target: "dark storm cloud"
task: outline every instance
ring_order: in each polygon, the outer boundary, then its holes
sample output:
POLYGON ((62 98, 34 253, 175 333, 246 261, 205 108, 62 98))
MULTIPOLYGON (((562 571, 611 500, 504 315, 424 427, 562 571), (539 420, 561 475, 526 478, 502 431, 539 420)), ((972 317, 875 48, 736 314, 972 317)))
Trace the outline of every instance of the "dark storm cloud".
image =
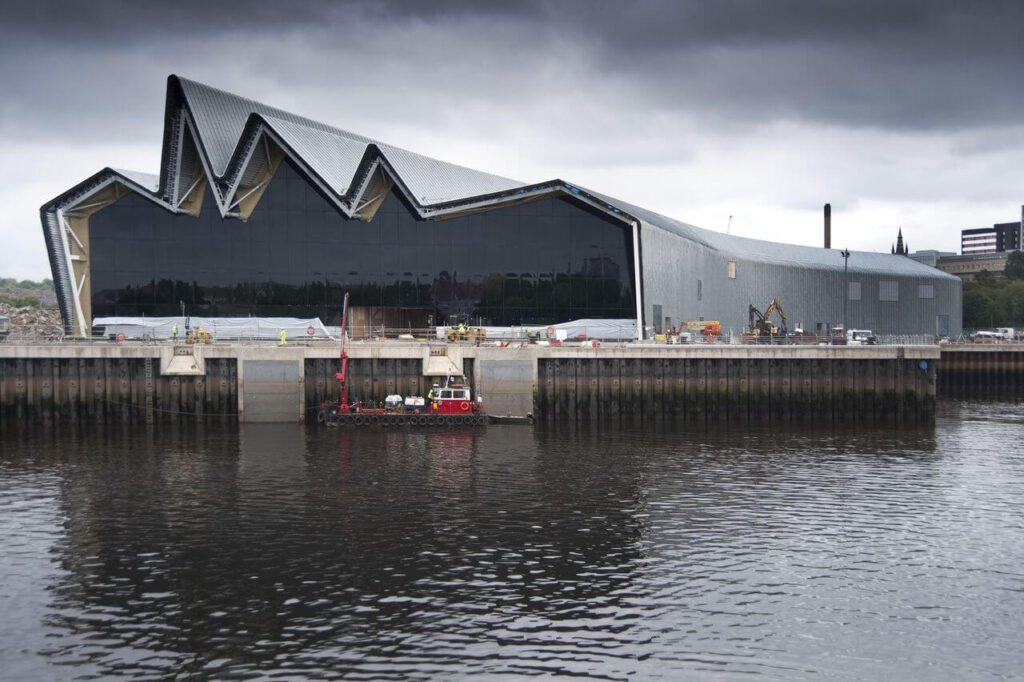
POLYGON ((956 248, 959 229, 1012 219, 1019 204, 1019 160, 1024 142, 1021 33, 1024 28, 1024 2, 928 0, 522 0, 354 0, 216 2, 212 0, 52 2, 39 0, 0 5, 0 146, 6 162, 0 197, 8 208, 0 217, 0 274, 41 277, 49 273, 38 227, 38 206, 105 165, 158 171, 167 74, 174 73, 435 157, 532 182, 560 176, 699 225, 724 228, 730 215, 733 233, 816 244, 820 205, 827 199, 850 210, 851 248, 888 248, 896 225, 936 235, 932 248, 956 248))
POLYGON ((808 120, 845 125, 908 128, 958 128, 1017 120, 1024 98, 1024 91, 1013 85, 1024 66, 1021 33, 1024 28, 1024 3, 866 0, 861 2, 724 0, 706 3, 642 3, 627 12, 580 13, 573 35, 582 44, 595 46, 600 71, 644 80, 653 101, 668 107, 694 108, 717 117, 746 121, 772 119, 808 120))
POLYGON ((512 16, 519 13, 518 7, 528 7, 533 3, 482 3, 472 0, 441 2, 379 2, 375 0, 306 0, 291 2, 276 0, 252 0, 244 2, 214 2, 199 0, 180 0, 172 3, 142 2, 135 0, 96 0, 89 3, 87 12, 79 3, 45 1, 20 4, 4 9, 2 31, 13 34, 30 30, 35 35, 77 44, 107 45, 112 38, 123 44, 159 41, 182 34, 203 36, 253 32, 268 33, 317 27, 338 22, 338 31, 345 32, 345 22, 424 20, 429 21, 465 16, 512 16))
MULTIPOLYGON (((266 0, 234 4, 185 0, 165 5, 123 0, 76 5, 35 1, 5 8, 0 34, 3 78, 14 98, 3 106, 7 126, 40 99, 53 105, 42 109, 56 116, 60 98, 86 109, 96 83, 112 73, 124 81, 124 91, 158 95, 153 75, 194 65, 189 58, 208 59, 205 71, 216 72, 210 60, 222 63, 222 73, 261 54, 272 55, 282 36, 308 36, 307 53, 293 43, 280 47, 279 64, 307 71, 315 61, 335 65, 354 75, 374 71, 376 62, 409 58, 409 68, 436 75, 443 83, 403 83, 409 89, 439 87, 468 96, 495 86, 494 97, 544 97, 544 92, 531 92, 526 66, 572 62, 564 76, 593 89, 621 90, 625 105, 676 110, 726 123, 787 120, 898 129, 956 129, 1013 121, 1024 104, 1024 91, 1015 85, 1024 66, 1020 37, 1024 22, 1024 2, 896 1, 749 0, 612 2, 606 1, 550 1, 483 3, 470 0, 424 2, 419 0, 282 2, 266 0), (442 38, 432 45, 410 45, 395 37, 410 27, 425 27, 442 38), (509 56, 496 62, 493 53, 502 50, 509 56), (467 74, 467 66, 480 64, 480 72, 467 74), (503 76, 521 75, 521 83, 503 76)), ((125 96, 125 106, 138 106, 136 98, 125 96)))

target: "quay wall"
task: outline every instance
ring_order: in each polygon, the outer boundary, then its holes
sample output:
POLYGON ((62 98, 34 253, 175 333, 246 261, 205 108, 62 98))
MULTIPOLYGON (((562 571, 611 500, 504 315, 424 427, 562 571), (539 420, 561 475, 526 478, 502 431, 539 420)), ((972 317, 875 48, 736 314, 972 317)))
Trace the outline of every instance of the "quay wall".
MULTIPOLYGON (((431 377, 463 371, 490 414, 532 414, 543 420, 680 419, 718 423, 928 422, 934 418, 939 352, 938 346, 870 347, 610 344, 598 347, 521 345, 505 347, 390 341, 349 343, 349 400, 379 403, 389 393, 426 395, 431 377)), ((313 420, 322 401, 337 399, 340 362, 336 345, 316 342, 283 346, 221 343, 195 346, 109 342, 42 345, 0 344, 0 422, 159 422, 198 418, 262 422, 313 420)))
POLYGON ((691 423, 742 424, 927 423, 934 419, 936 393, 934 360, 900 349, 893 353, 835 352, 799 352, 780 348, 778 352, 756 353, 728 352, 706 356, 649 358, 541 358, 538 366, 537 415, 550 420, 600 421, 669 419, 691 423))
POLYGON ((232 419, 237 417, 238 393, 237 363, 232 359, 212 358, 205 361, 205 375, 160 377, 158 357, 88 357, 0 357, 0 425, 13 422, 76 423, 147 422, 186 419, 232 419))
POLYGON ((939 365, 938 380, 939 395, 951 398, 993 400, 1024 401, 1024 343, 1005 344, 1001 343, 985 344, 976 343, 943 346, 939 365))

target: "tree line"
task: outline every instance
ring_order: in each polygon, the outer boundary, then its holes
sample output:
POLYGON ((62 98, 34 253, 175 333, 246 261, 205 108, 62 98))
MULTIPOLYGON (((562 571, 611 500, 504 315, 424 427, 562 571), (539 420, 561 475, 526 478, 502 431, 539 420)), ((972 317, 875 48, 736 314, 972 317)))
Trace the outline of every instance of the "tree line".
POLYGON ((1024 327, 1024 251, 1014 251, 1009 254, 1003 278, 984 271, 979 272, 974 281, 964 283, 963 306, 964 316, 963 325, 966 330, 996 327, 1024 327))
POLYGON ((54 289, 54 285, 52 280, 48 278, 38 282, 31 280, 20 280, 13 278, 0 277, 0 290, 15 289, 45 291, 54 289))

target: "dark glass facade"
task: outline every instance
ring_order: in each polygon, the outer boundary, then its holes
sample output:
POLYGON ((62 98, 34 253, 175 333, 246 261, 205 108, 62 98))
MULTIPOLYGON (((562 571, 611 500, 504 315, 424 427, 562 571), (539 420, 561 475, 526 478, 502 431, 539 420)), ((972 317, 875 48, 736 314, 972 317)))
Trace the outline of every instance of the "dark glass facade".
POLYGON ((200 216, 175 215, 133 193, 89 218, 92 316, 178 315, 183 300, 190 315, 320 317, 326 324, 338 324, 343 295, 348 290, 352 306, 427 310, 436 325, 462 318, 491 325, 541 324, 584 318, 634 318, 632 235, 626 225, 570 198, 552 198, 452 219, 420 221, 396 192, 389 195, 371 223, 347 219, 319 194, 295 167, 284 161, 247 222, 219 217, 212 195, 206 195, 200 216))

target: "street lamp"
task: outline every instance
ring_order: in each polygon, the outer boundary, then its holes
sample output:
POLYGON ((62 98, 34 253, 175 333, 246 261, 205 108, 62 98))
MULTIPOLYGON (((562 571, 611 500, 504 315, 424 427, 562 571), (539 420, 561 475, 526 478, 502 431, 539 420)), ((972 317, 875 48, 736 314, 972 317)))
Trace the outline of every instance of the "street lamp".
POLYGON ((844 276, 843 299, 843 331, 844 335, 847 334, 847 302, 849 297, 848 284, 848 261, 850 254, 848 247, 839 253, 844 259, 844 276))

